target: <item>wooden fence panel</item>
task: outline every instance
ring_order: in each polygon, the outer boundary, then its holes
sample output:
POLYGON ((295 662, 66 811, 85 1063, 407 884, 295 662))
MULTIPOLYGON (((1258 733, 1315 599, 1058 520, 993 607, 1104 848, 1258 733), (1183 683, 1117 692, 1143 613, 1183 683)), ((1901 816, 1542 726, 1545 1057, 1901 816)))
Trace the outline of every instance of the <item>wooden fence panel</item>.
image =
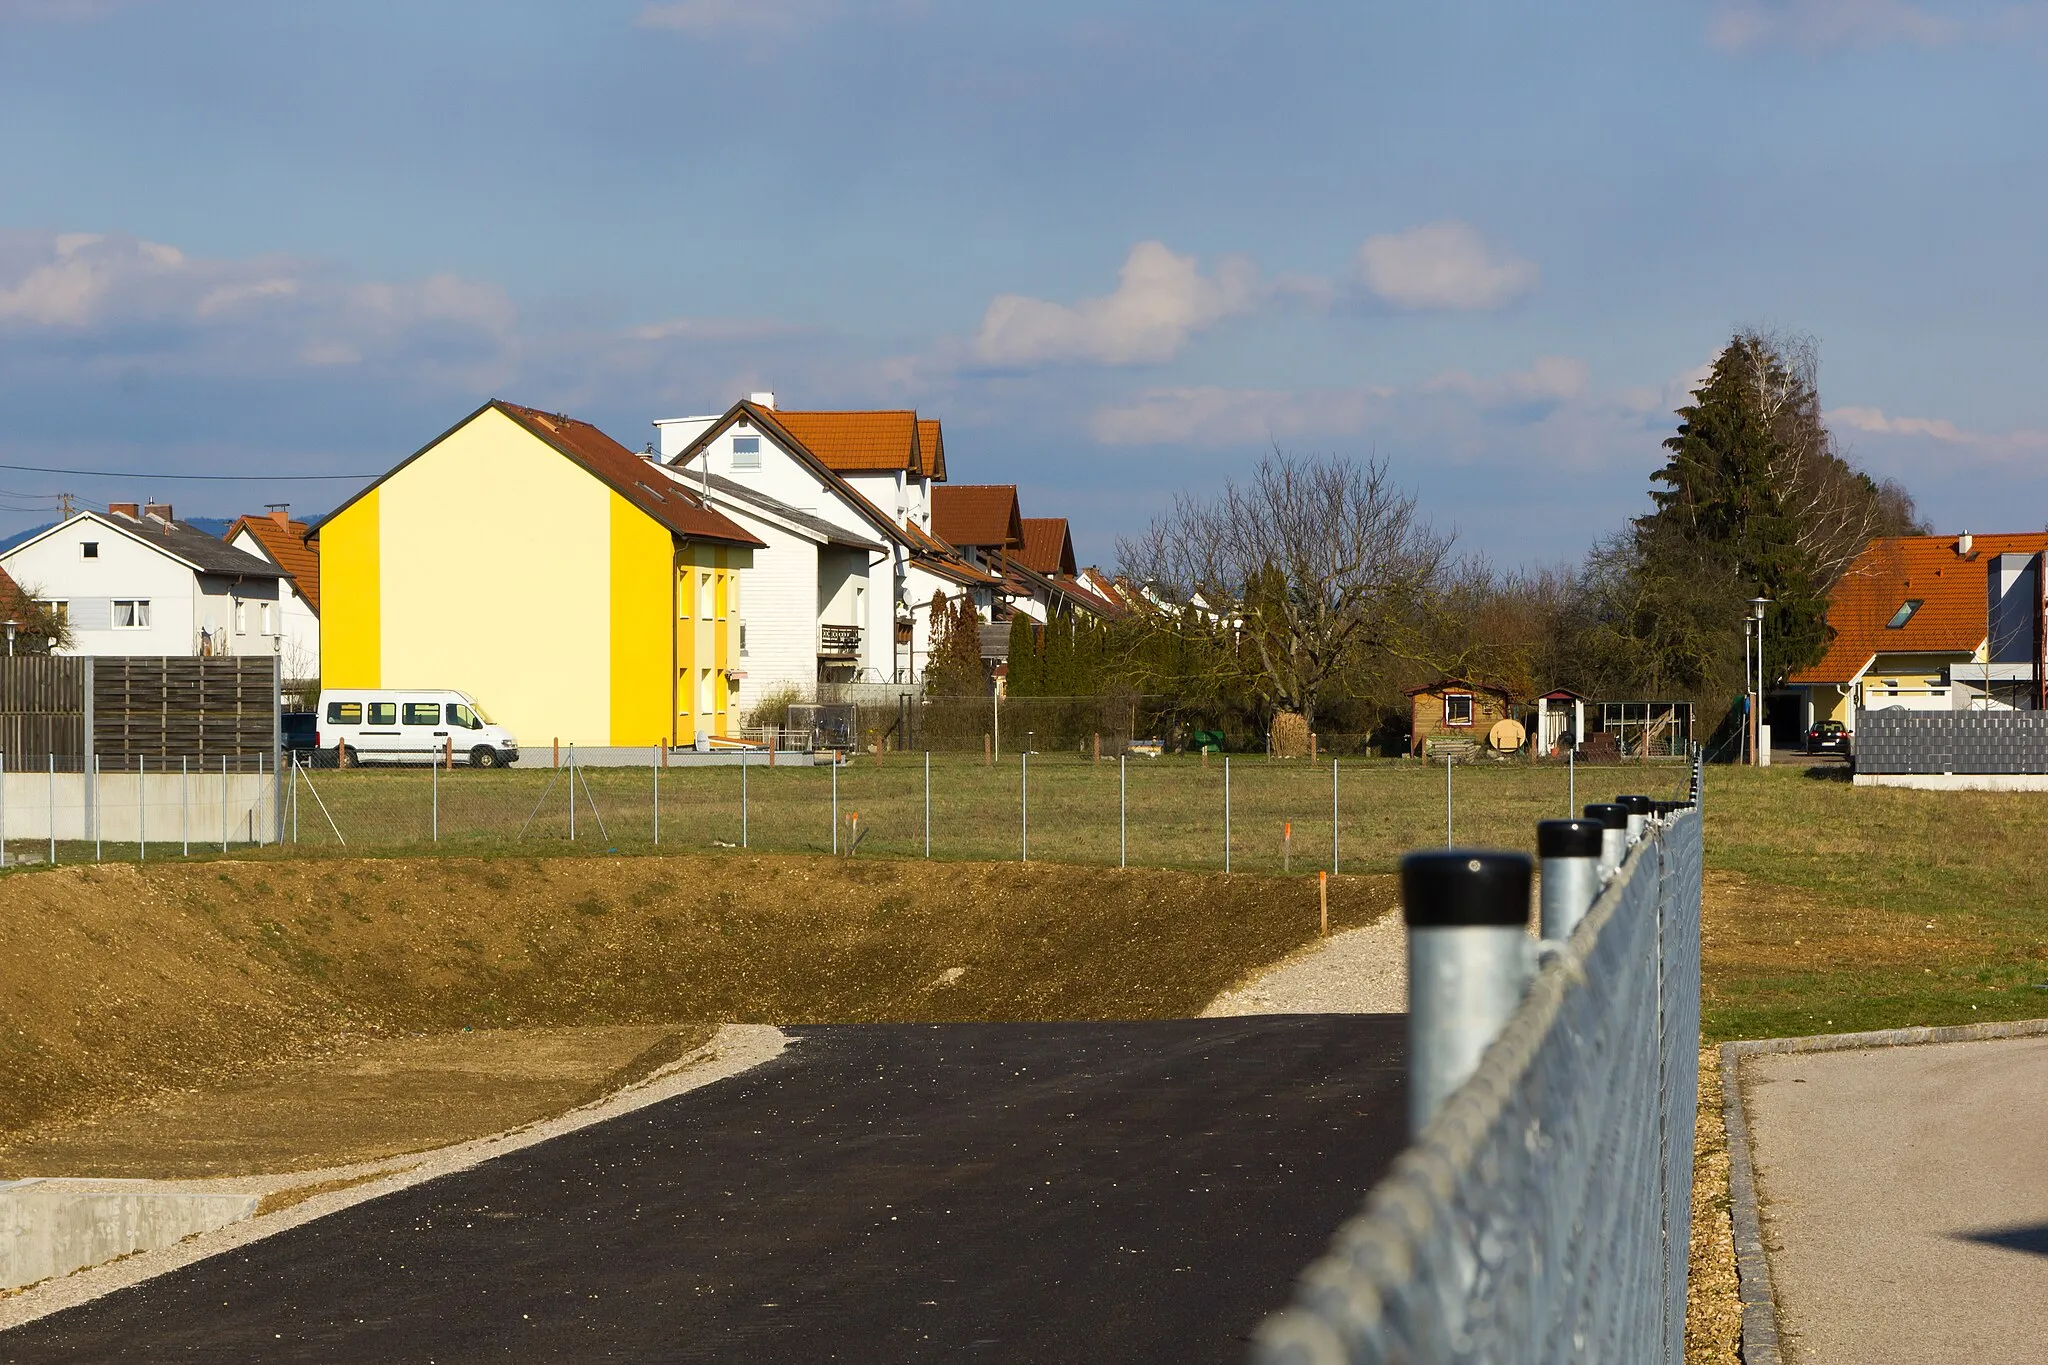
POLYGON ((89 734, 92 753, 113 767, 126 767, 139 757, 165 759, 248 758, 272 753, 277 717, 277 660, 268 656, 212 658, 84 658, 43 656, 0 658, 0 749, 11 766, 39 765, 55 754, 60 760, 84 755, 89 734), (91 678, 88 706, 86 677, 91 678))
POLYGON ((22 766, 31 754, 40 762, 52 755, 75 758, 85 752, 85 661, 80 658, 41 656, 0 657, 0 754, 7 755, 10 766, 22 766))

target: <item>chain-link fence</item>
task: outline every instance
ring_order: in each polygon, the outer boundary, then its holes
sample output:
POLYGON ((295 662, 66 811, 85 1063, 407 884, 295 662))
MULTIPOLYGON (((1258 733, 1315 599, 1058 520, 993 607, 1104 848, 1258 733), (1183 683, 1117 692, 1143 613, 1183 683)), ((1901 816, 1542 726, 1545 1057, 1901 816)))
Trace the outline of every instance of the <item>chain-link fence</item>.
POLYGON ((1666 1362, 1682 1361, 1699 1030, 1701 819, 1693 808, 1672 816, 1639 845, 1562 951, 1551 956, 1476 1072, 1447 1102, 1298 1285, 1295 1303, 1261 1327, 1252 1356, 1265 1365, 1358 1365, 1373 1363, 1666 1362))
POLYGON ((277 843, 280 776, 264 754, 212 754, 179 757, 43 755, 28 764, 0 753, 0 865, 148 858, 277 843))

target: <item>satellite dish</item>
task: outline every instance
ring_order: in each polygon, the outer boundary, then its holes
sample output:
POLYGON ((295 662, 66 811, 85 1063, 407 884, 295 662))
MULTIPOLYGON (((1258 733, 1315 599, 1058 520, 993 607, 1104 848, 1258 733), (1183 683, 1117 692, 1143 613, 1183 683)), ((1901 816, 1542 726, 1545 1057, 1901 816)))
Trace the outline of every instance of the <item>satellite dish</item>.
POLYGON ((1507 752, 1518 751, 1526 741, 1526 730, 1522 724, 1512 719, 1503 719, 1495 724, 1489 731, 1488 740, 1490 747, 1499 752, 1507 752))

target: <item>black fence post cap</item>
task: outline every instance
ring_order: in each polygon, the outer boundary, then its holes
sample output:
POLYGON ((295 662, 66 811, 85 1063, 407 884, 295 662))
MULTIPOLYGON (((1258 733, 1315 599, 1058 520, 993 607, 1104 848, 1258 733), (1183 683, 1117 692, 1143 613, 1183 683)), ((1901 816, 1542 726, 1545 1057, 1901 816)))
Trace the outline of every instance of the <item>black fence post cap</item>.
POLYGON ((1526 927, 1530 914, 1529 902, 1533 870, 1532 861, 1524 854, 1497 851, 1451 849, 1408 854, 1400 863, 1404 920, 1409 927, 1461 927, 1484 926, 1526 927))
POLYGON ((1604 828, 1621 830, 1626 828, 1628 812, 1625 807, 1617 803, 1594 803, 1584 806, 1584 814, 1586 818, 1600 823, 1604 828))
POLYGON ((1648 816, 1652 809, 1652 799, 1646 795, 1634 794, 1618 795, 1615 803, 1619 805, 1629 814, 1648 816))
POLYGON ((1596 858, 1600 855, 1605 826, 1599 819, 1553 819, 1539 822, 1537 829, 1538 854, 1542 859, 1564 858, 1596 858))

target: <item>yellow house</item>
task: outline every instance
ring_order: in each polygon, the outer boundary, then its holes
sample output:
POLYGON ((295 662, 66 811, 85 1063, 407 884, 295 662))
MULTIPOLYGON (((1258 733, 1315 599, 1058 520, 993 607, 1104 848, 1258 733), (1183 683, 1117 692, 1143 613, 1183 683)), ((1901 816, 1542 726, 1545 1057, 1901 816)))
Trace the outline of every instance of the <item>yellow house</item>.
POLYGON ((687 744, 732 726, 730 662, 739 645, 740 576, 760 542, 654 465, 585 422, 493 400, 440 436, 339 508, 316 531, 322 562, 321 676, 323 687, 452 688, 469 693, 525 746, 687 744))

